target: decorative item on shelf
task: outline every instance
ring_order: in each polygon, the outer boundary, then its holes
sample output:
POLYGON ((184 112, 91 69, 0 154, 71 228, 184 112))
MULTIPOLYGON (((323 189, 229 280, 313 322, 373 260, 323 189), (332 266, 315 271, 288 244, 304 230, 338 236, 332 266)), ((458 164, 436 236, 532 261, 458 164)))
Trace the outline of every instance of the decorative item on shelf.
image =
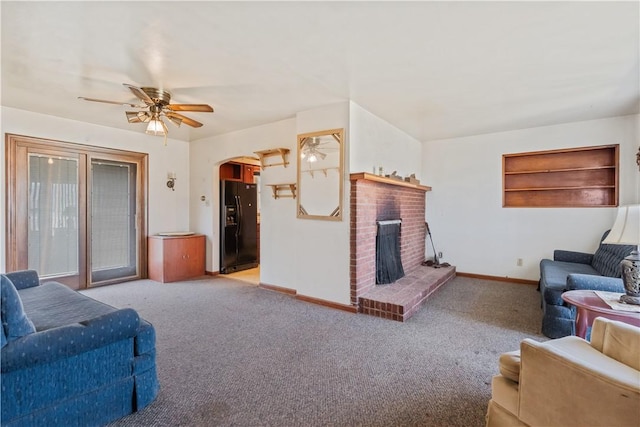
POLYGON ((401 176, 397 175, 397 171, 393 171, 390 175, 386 175, 387 178, 393 179, 401 181, 404 179, 401 176))
POLYGON ((420 180, 416 179, 415 174, 415 172, 408 177, 405 177, 404 180, 406 182, 417 185, 420 183, 420 180))
POLYGON ((175 172, 168 172, 166 186, 172 190, 173 191, 175 191, 175 186, 176 176, 175 172))
POLYGON ((640 305, 640 204, 619 207, 616 219, 612 228, 609 234, 603 243, 607 244, 634 245, 637 247, 630 255, 623 259, 620 265, 622 278, 626 294, 620 297, 620 301, 629 304, 640 305))

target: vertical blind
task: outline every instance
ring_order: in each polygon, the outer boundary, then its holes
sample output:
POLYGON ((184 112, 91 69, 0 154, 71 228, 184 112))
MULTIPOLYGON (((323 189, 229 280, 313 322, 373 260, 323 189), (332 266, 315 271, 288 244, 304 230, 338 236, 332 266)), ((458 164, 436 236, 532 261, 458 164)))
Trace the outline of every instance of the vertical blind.
POLYGON ((91 188, 91 270, 94 274, 101 271, 126 269, 131 267, 135 270, 135 186, 133 181, 135 177, 135 165, 126 163, 107 162, 93 160, 91 166, 92 173, 91 188))
POLYGON ((77 159, 73 159, 36 155, 29 155, 28 244, 28 265, 30 269, 38 270, 41 277, 65 274, 76 274, 78 270, 78 165, 77 159))

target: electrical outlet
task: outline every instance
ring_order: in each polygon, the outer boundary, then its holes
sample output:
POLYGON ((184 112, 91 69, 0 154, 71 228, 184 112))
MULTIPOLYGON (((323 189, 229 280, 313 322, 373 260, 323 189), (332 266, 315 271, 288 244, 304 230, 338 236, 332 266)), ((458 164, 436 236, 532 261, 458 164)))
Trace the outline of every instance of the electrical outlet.
POLYGON ((521 266, 519 267, 523 266, 523 259, 521 258, 517 258, 517 266, 521 266))
POLYGON ((443 253, 442 252, 438 252, 438 258, 442 258, 443 257, 443 253))

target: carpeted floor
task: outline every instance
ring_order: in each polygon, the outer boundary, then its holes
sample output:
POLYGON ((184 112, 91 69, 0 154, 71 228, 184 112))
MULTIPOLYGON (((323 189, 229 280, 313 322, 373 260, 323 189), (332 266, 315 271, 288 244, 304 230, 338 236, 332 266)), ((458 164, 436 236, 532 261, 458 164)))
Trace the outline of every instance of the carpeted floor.
POLYGON ((524 337, 545 340, 539 333, 540 321, 539 295, 534 286, 478 280, 458 277, 437 291, 420 311, 405 323, 348 313, 304 302, 242 282, 220 277, 184 282, 162 284, 150 281, 139 281, 88 290, 85 294, 117 307, 132 307, 156 327, 158 371, 162 388, 156 401, 143 411, 114 422, 116 426, 482 426, 490 392, 491 377, 496 374, 499 353, 517 348, 524 337))

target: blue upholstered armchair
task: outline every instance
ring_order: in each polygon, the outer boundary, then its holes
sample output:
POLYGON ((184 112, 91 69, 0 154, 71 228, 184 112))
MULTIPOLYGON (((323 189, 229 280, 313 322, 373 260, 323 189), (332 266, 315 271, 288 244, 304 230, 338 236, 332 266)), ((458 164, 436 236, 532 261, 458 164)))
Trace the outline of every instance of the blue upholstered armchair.
POLYGON ((55 282, 40 283, 36 271, 22 271, 1 275, 1 345, 1 425, 6 426, 101 425, 143 408, 154 400, 159 390, 155 361, 155 331, 152 325, 141 319, 133 309, 117 309, 92 299, 55 282))
MULTIPOLYGON (((569 290, 597 290, 624 293, 624 288, 620 275, 620 262, 636 248, 629 245, 614 245, 601 243, 594 254, 562 250, 554 250, 554 260, 544 259, 540 262, 540 288, 543 312, 542 333, 551 339, 575 334, 575 320, 576 312, 575 308, 566 304, 561 297, 562 293, 569 290)), ((610 231, 606 231, 601 238, 602 243, 610 231)))

